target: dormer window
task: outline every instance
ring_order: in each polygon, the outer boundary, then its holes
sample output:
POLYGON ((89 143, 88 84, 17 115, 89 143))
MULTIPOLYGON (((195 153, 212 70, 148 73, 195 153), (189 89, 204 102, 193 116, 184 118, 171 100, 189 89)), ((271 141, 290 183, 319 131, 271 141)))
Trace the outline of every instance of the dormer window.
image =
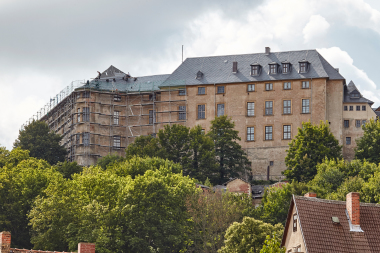
POLYGON ((278 64, 276 63, 270 63, 269 66, 269 74, 272 75, 277 74, 278 72, 278 64))
POLYGON ((200 71, 198 71, 197 74, 196 79, 199 79, 197 80, 202 79, 203 75, 204 74, 200 71))
POLYGON ((261 73, 261 65, 257 63, 253 64, 251 64, 251 76, 259 76, 261 73))
POLYGON ((353 91, 350 95, 350 98, 360 98, 360 93, 354 91, 354 93, 353 91))
POLYGON ((299 73, 307 73, 309 70, 309 65, 310 63, 308 61, 304 60, 302 61, 300 61, 299 64, 299 73))
POLYGON ((282 73, 285 74, 286 74, 290 73, 291 69, 290 68, 290 63, 288 62, 283 62, 282 65, 282 73))

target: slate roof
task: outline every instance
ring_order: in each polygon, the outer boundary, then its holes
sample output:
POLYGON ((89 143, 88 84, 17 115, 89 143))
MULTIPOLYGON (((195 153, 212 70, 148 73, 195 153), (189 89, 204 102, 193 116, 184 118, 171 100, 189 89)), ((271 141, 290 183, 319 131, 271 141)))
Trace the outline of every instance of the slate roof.
MULTIPOLYGON (((293 196, 290 211, 295 204, 299 219, 299 223, 306 247, 308 253, 331 252, 353 253, 364 252, 380 252, 380 205, 376 204, 360 203, 360 227, 365 232, 350 232, 350 229, 346 212, 346 202, 320 199, 297 196, 293 196), (332 215, 339 218, 340 223, 336 224, 332 223, 332 215)), ((285 230, 292 229, 290 225, 291 221, 292 213, 289 212, 285 230)), ((284 245, 286 232, 281 243, 284 245)))
POLYGON ((91 81, 87 84, 80 87, 77 89, 89 88, 97 90, 104 90, 108 91, 117 89, 120 92, 141 92, 148 91, 159 90, 159 86, 171 75, 167 74, 137 77, 133 77, 123 72, 111 65, 109 68, 102 73, 100 79, 95 79, 91 81))
POLYGON ((353 81, 350 81, 349 84, 344 86, 344 102, 347 103, 367 103, 371 105, 374 103, 374 102, 368 99, 364 98, 357 88, 353 81), (358 93, 359 95, 360 96, 356 98, 352 98, 350 95, 354 93, 358 93))
POLYGON ((270 81, 288 79, 288 80, 310 78, 328 78, 334 80, 344 80, 344 77, 334 68, 315 50, 300 50, 302 51, 273 52, 268 55, 264 53, 218 56, 203 57, 187 58, 170 76, 161 86, 170 86, 179 83, 189 85, 196 85, 220 83, 233 83, 242 82, 265 81, 270 81), (280 64, 283 62, 290 62, 292 71, 288 74, 284 74, 268 75, 269 64, 274 62, 280 64), (260 76, 251 76, 251 64, 259 63, 263 68, 260 76), (299 62, 304 60, 310 62, 310 70, 306 73, 299 73, 299 62), (237 61, 237 73, 232 73, 232 62, 237 61), (203 73, 203 77, 196 80, 196 75, 199 70, 203 73))
POLYGON ((378 117, 380 117, 380 106, 377 108, 372 108, 375 113, 377 116, 378 117))

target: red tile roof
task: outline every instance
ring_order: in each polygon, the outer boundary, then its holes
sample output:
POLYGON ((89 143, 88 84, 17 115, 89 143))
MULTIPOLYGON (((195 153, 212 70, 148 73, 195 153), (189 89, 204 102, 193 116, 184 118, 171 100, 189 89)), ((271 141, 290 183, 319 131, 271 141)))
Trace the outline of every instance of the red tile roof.
MULTIPOLYGON (((293 196, 291 207, 295 204, 299 219, 299 222, 308 253, 333 252, 351 253, 380 252, 380 205, 376 204, 360 203, 360 227, 365 232, 351 232, 349 222, 346 213, 346 202, 320 199, 297 196, 293 196), (339 223, 335 225, 332 221, 332 216, 339 217, 339 223)), ((288 229, 291 220, 289 214, 285 229, 288 229)), ((286 233, 284 233, 284 237, 282 242, 284 245, 286 233)))

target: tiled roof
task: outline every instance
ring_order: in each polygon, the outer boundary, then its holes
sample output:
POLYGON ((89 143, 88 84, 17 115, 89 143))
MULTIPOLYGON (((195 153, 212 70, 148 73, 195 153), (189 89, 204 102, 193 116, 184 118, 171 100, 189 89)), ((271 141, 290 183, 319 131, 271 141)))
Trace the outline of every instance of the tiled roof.
POLYGON ((299 51, 275 52, 268 54, 262 53, 238 55, 187 58, 170 76, 161 86, 167 86, 176 85, 177 83, 189 85, 196 85, 220 83, 234 83, 241 82, 264 81, 281 80, 286 79, 290 80, 294 79, 315 78, 327 78, 335 80, 344 80, 344 77, 334 68, 315 50, 303 50, 299 51), (287 74, 280 73, 275 75, 268 74, 269 70, 269 64, 274 62, 280 64, 283 62, 289 62, 291 65, 291 72, 287 74), (299 73, 299 62, 306 59, 310 64, 310 70, 306 73, 299 73), (260 64, 263 68, 259 76, 251 76, 251 65, 256 63, 260 64), (232 62, 237 62, 238 73, 233 73, 232 68, 232 62), (203 73, 203 77, 196 80, 196 75, 199 70, 203 73))
POLYGON ((374 103, 374 102, 363 97, 352 80, 351 82, 350 80, 349 84, 344 86, 344 102, 351 103, 367 103, 371 105, 374 103), (357 98, 353 98, 349 95, 352 93, 358 93, 359 95, 359 97, 357 98))
MULTIPOLYGON (((346 201, 323 200, 323 199, 293 196, 292 204, 296 206, 300 225, 306 247, 308 253, 333 252, 351 253, 374 252, 380 252, 380 205, 364 203, 360 203, 360 227, 365 232, 350 232, 349 222, 346 213, 346 201), (331 221, 333 216, 338 217, 341 223, 335 224, 331 221)), ((288 224, 290 220, 288 215, 288 224)))

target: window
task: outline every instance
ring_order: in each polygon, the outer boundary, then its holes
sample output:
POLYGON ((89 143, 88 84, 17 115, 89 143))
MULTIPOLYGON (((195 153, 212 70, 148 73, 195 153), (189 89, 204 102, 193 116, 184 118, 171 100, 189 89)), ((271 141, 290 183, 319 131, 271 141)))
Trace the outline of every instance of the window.
POLYGON ((361 127, 361 120, 357 120, 355 121, 356 125, 355 123, 356 127, 361 127))
POLYGON ((80 134, 76 134, 76 144, 79 145, 80 143, 80 134))
POLYGON ((350 106, 349 109, 349 111, 353 111, 353 106, 350 106))
POLYGON ((203 119, 207 118, 205 116, 205 105, 198 105, 198 119, 203 119))
POLYGON ((156 93, 152 93, 154 94, 150 94, 149 97, 149 101, 156 101, 156 93))
POLYGON ((118 149, 120 148, 121 144, 121 137, 119 136, 113 136, 113 148, 118 149))
POLYGON ((82 97, 85 98, 90 98, 90 92, 88 91, 86 91, 82 93, 82 97))
POLYGON ((309 103, 309 99, 302 99, 302 113, 310 113, 309 103))
POLYGON ((349 120, 344 120, 344 126, 345 128, 349 128, 349 120))
POLYGON ((82 121, 87 122, 91 121, 90 120, 90 118, 89 107, 83 107, 82 110, 83 114, 82 117, 82 121))
POLYGON ((177 95, 181 96, 185 96, 186 94, 186 89, 180 89, 179 92, 179 94, 177 95))
POLYGON ((289 65, 291 64, 287 63, 283 63, 282 66, 282 73, 285 74, 289 73, 290 71, 290 66, 289 65))
POLYGON ((118 111, 114 111, 113 116, 113 124, 115 125, 119 125, 119 116, 120 112, 118 111))
POLYGON ((352 91, 354 92, 350 94, 350 97, 353 98, 360 98, 360 94, 356 91, 352 91))
POLYGON ((291 89, 291 82, 284 82, 283 84, 283 88, 284 90, 288 90, 291 89))
POLYGON ((291 125, 283 125, 283 139, 288 140, 286 139, 291 139, 291 125))
POLYGON ((269 74, 277 74, 277 69, 278 65, 276 64, 270 64, 269 67, 270 67, 270 71, 269 74))
POLYGON ((179 106, 179 111, 182 111, 180 112, 179 113, 179 120, 186 120, 186 106, 179 106))
POLYGON ((344 106, 344 111, 348 111, 348 106, 344 106))
POLYGON ((255 65, 251 65, 251 74, 252 76, 256 76, 260 75, 261 70, 261 66, 258 64, 253 64, 255 65))
POLYGON ((253 102, 248 102, 247 105, 247 116, 253 116, 255 115, 254 111, 255 107, 255 103, 253 102))
POLYGON ((201 129, 201 132, 204 136, 205 134, 205 129, 201 129))
POLYGON ((362 111, 366 111, 366 106, 364 104, 362 107, 362 111))
POLYGON ((284 100, 283 103, 283 114, 291 114, 291 100, 284 100))
POLYGON ((301 65, 299 65, 300 67, 300 71, 298 72, 302 73, 306 73, 308 72, 309 64, 307 61, 304 61, 299 63, 301 65))
POLYGON ((356 111, 360 111, 360 106, 356 106, 356 111))
POLYGON ((204 74, 200 71, 198 71, 197 74, 196 79, 202 79, 203 75, 204 74))
POLYGON ((266 83, 266 91, 273 90, 273 84, 271 83, 266 83))
POLYGON ((365 125, 366 124, 366 120, 362 120, 362 125, 365 125))
POLYGON ((274 161, 270 161, 269 165, 272 166, 274 165, 274 161))
POLYGON ((80 118, 81 114, 80 112, 80 108, 78 108, 77 111, 77 122, 80 122, 80 118))
POLYGON ((156 112, 155 114, 153 110, 149 110, 149 124, 157 123, 156 122, 156 112))
POLYGON ((114 95, 114 101, 119 102, 121 101, 121 96, 119 95, 114 95))
POLYGON ((346 145, 350 145, 351 143, 351 137, 346 137, 346 145))
POLYGON ((219 116, 223 116, 224 114, 224 104, 217 104, 217 114, 218 118, 219 116))
POLYGON ((217 86, 217 93, 220 94, 225 93, 225 86, 217 86))
POLYGON ((293 214, 293 232, 296 232, 297 230, 297 221, 298 217, 297 219, 297 214, 293 214))
POLYGON ((205 91, 205 87, 198 87, 198 95, 202 95, 206 94, 205 91))
POLYGON ((309 85, 309 81, 302 81, 302 89, 306 89, 310 88, 309 85))
POLYGON ((248 87, 248 92, 252 92, 255 91, 255 84, 249 84, 248 87))
POLYGON ((247 141, 254 141, 254 127, 247 127, 247 141))
POLYGON ((272 136, 273 132, 273 127, 271 126, 265 126, 265 140, 272 140, 273 138, 273 134, 272 136))
POLYGON ((273 101, 266 101, 265 104, 265 115, 273 115, 273 101))
POLYGON ((90 134, 88 132, 84 132, 86 133, 83 133, 82 138, 82 142, 84 145, 85 146, 89 146, 89 138, 90 134))

